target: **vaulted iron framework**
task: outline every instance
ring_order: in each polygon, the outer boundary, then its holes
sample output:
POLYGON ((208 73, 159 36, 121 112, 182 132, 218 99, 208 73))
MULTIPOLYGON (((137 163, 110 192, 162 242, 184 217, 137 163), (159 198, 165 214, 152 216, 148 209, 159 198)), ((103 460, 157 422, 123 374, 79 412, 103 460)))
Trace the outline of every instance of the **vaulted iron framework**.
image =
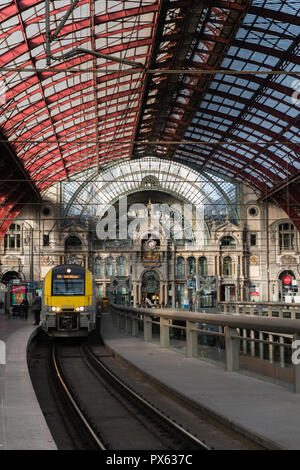
POLYGON ((68 0, 64 2, 37 0, 2 0, 0 10, 1 128, 5 167, 2 190, 0 231, 6 231, 7 217, 12 218, 20 211, 22 199, 30 201, 37 190, 42 192, 52 184, 88 169, 100 170, 110 164, 152 155, 192 164, 201 171, 205 169, 218 172, 253 187, 261 199, 273 198, 286 212, 300 230, 298 179, 300 166, 299 147, 299 65, 300 1, 278 0, 143 0, 123 2, 108 0, 68 0), (9 186, 19 170, 24 182, 22 198, 10 196, 9 186))

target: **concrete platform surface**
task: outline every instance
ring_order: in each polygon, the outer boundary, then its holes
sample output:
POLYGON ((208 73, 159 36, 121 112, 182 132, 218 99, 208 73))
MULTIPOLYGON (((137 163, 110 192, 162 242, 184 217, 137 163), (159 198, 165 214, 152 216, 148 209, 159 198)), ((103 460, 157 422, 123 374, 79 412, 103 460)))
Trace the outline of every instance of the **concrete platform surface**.
POLYGON ((28 370, 26 357, 27 349, 27 345, 32 335, 35 334, 36 326, 33 326, 33 319, 30 315, 27 321, 17 317, 13 317, 9 320, 7 316, 0 315, 0 340, 4 341, 6 346, 6 365, 0 365, 0 450, 56 450, 56 445, 49 430, 33 389, 28 370))
POLYGON ((220 366, 195 358, 187 358, 182 354, 173 350, 160 348, 159 344, 144 342, 141 338, 127 336, 113 326, 111 315, 103 313, 101 324, 101 334, 106 345, 118 355, 145 373, 179 394, 198 404, 202 408, 207 409, 222 421, 229 423, 235 429, 240 430, 245 436, 254 437, 256 441, 275 448, 299 450, 300 446, 300 394, 295 394, 290 390, 266 381, 234 372, 227 372, 220 366))

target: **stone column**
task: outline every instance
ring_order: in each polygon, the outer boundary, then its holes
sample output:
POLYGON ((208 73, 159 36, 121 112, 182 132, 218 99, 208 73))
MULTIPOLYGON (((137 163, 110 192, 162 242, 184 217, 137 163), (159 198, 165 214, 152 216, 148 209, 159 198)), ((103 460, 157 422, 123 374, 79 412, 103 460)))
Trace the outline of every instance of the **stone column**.
POLYGON ((233 339, 237 336, 239 336, 238 332, 233 328, 227 326, 225 330, 225 351, 226 361, 225 366, 227 371, 234 371, 239 370, 239 359, 240 343, 240 339, 233 339))
POLYGON ((160 319, 160 347, 163 348, 168 348, 169 346, 169 323, 167 319, 161 318, 160 319))
POLYGON ((160 305, 163 305, 163 284, 164 283, 160 282, 159 298, 159 301, 160 305))
POLYGON ((136 307, 137 305, 137 285, 136 281, 134 281, 132 282, 133 290, 132 292, 133 296, 133 307, 136 307))
POLYGON ((176 300, 176 286, 175 281, 172 281, 172 308, 175 308, 176 304, 175 306, 176 300))

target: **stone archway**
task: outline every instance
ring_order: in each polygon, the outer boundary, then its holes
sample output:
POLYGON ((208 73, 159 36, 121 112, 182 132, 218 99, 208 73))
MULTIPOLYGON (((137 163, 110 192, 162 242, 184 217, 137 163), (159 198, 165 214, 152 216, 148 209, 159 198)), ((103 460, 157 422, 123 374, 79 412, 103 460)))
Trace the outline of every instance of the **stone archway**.
POLYGON ((292 302, 294 297, 296 293, 293 284, 293 280, 294 282, 296 278, 294 272, 290 270, 285 270, 280 273, 278 277, 279 281, 279 301, 286 302, 284 301, 291 302, 292 302))
POLYGON ((65 243, 65 251, 68 252, 72 252, 82 248, 82 243, 81 239, 77 236, 73 235, 69 235, 65 240, 64 245, 65 243))
POLYGON ((142 276, 141 283, 142 304, 145 304, 146 308, 152 305, 159 305, 161 301, 160 296, 160 276, 155 270, 151 269, 144 272, 142 276))
POLYGON ((8 284, 10 280, 19 279, 20 279, 20 276, 18 272, 14 271, 6 271, 2 276, 1 282, 4 284, 8 284))

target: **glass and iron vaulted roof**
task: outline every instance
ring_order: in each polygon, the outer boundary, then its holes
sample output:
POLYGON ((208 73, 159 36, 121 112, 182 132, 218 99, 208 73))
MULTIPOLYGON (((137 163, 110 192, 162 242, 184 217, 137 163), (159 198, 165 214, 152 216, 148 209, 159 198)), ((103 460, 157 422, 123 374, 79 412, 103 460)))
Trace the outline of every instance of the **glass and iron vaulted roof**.
POLYGON ((145 79, 143 68, 151 55, 158 5, 155 0, 133 1, 124 2, 112 0, 48 1, 49 11, 49 31, 52 36, 71 5, 76 4, 56 38, 50 42, 50 67, 54 70, 47 73, 46 42, 46 1, 28 0, 10 1, 2 0, 0 12, 1 25, 0 48, 0 64, 9 66, 10 71, 4 70, 2 74, 2 84, 6 89, 5 103, 2 107, 0 125, 25 168, 41 189, 58 180, 67 178, 73 173, 97 165, 99 161, 105 161, 116 158, 129 158, 132 144, 122 142, 132 140, 139 111, 139 102, 145 79), (80 48, 87 51, 97 51, 109 58, 98 58, 87 53, 77 52, 80 48), (140 69, 135 73, 125 72, 136 65, 140 69), (117 62, 118 58, 128 60, 130 64, 117 62), (65 73, 70 67, 78 71, 65 73), (118 140, 118 145, 110 146, 118 140))
MULTIPOLYGON (((1 141, 6 147, 2 154, 3 180, 19 181, 15 168, 21 169, 26 181, 22 189, 24 194, 28 191, 42 192, 58 181, 67 181, 74 175, 87 171, 101 171, 109 165, 152 156, 191 164, 200 171, 213 171, 251 186, 260 198, 272 197, 287 213, 300 230, 300 198, 297 186, 300 164, 299 148, 300 14, 300 0, 73 0, 0 0, 0 119, 1 141)), ((8 214, 17 212, 25 200, 12 183, 0 191, 1 216, 0 237, 8 214), (11 191, 15 193, 10 205, 6 202, 11 191)))
POLYGON ((199 173, 187 166, 177 163, 153 157, 149 157, 115 165, 97 175, 90 175, 89 182, 85 173, 77 180, 63 183, 63 194, 64 218, 79 216, 83 218, 89 218, 93 217, 98 220, 103 216, 110 206, 125 196, 141 191, 160 191, 175 197, 185 203, 191 204, 198 208, 203 207, 208 219, 222 221, 228 213, 233 221, 237 221, 238 190, 236 185, 207 172, 199 173))
MULTIPOLYGON (((232 75, 216 74, 213 79, 184 136, 184 140, 205 141, 213 140, 221 144, 216 146, 208 145, 201 146, 200 155, 195 146, 180 145, 176 154, 188 160, 196 158, 200 168, 226 169, 226 173, 235 179, 248 180, 263 193, 288 177, 295 175, 300 170, 299 147, 299 106, 296 102, 300 83, 300 77, 296 75, 232 75)), ((235 36, 221 64, 222 69, 238 70, 279 71, 300 72, 299 38, 300 30, 299 2, 289 2, 269 0, 257 0, 252 2, 251 6, 235 36), (262 6, 266 9, 262 18, 262 6), (292 15, 298 15, 294 20, 292 15)))

